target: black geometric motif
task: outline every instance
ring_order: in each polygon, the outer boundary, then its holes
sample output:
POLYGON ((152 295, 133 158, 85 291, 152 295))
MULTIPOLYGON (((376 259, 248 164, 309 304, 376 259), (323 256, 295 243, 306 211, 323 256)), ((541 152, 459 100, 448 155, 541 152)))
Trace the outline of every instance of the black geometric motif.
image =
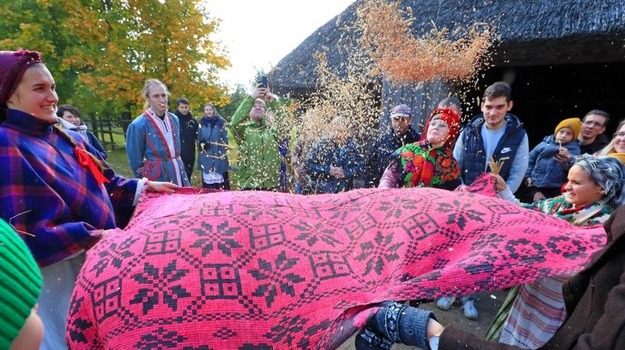
MULTIPOLYGON (((88 341, 84 334, 86 330, 87 330, 95 325, 93 323, 80 317, 75 319, 75 321, 68 324, 67 327, 67 332, 70 338, 76 342, 82 343, 86 344, 88 341)), ((76 300, 75 299, 70 310, 70 314, 74 314, 78 313, 84 301, 84 298, 80 298, 76 300)))
POLYGON ((492 249, 497 249, 502 242, 506 239, 504 235, 494 232, 489 234, 485 234, 480 237, 474 242, 472 246, 472 250, 477 250, 489 248, 492 249))
POLYGON ((169 285, 173 282, 179 281, 190 271, 187 269, 176 269, 177 260, 173 260, 163 269, 162 274, 159 269, 146 262, 144 265, 144 269, 143 273, 136 274, 131 277, 140 284, 149 286, 145 288, 140 288, 130 301, 130 304, 142 304, 142 310, 144 315, 148 313, 155 305, 159 303, 161 290, 163 297, 163 303, 167 305, 172 311, 177 311, 178 299, 192 296, 181 284, 175 285, 169 285))
POLYGON ((135 344, 134 348, 139 349, 162 349, 166 348, 173 349, 179 348, 181 344, 186 340, 186 337, 180 335, 175 331, 168 331, 160 326, 155 333, 147 334, 142 335, 141 340, 136 344, 135 344))
POLYGON ((293 297, 296 295, 295 290, 295 284, 303 282, 304 278, 292 272, 286 272, 293 268, 299 260, 295 258, 289 259, 286 258, 286 254, 283 250, 276 258, 275 263, 275 269, 270 262, 260 259, 258 261, 259 268, 250 270, 250 274, 258 281, 267 281, 267 283, 261 283, 252 294, 253 296, 264 297, 267 307, 270 307, 278 294, 278 287, 281 292, 293 297))
POLYGON ((446 224, 448 225, 455 224, 462 230, 467 226, 467 222, 471 220, 477 222, 484 223, 484 213, 474 209, 472 203, 468 202, 461 202, 457 200, 450 202, 441 202, 436 210, 437 212, 449 213, 446 224))
POLYGON ((393 233, 385 236, 379 231, 375 236, 373 241, 366 241, 360 244, 362 251, 355 259, 359 261, 367 260, 365 265, 364 276, 368 275, 373 270, 379 275, 381 274, 384 268, 385 261, 388 262, 398 260, 400 256, 395 252, 405 243, 399 242, 392 244, 393 240, 393 233))
POLYGON ((223 264, 206 264, 200 272, 200 281, 202 289, 202 295, 209 299, 237 299, 239 295, 242 295, 241 282, 238 269, 237 269, 231 265, 223 264))
POLYGON ((213 333, 213 336, 220 339, 226 340, 237 336, 237 333, 233 330, 227 327, 222 327, 213 333))
POLYGON ((352 270, 348 263, 342 255, 329 251, 320 251, 315 253, 309 257, 313 271, 316 277, 320 278, 321 280, 325 280, 350 275, 352 270))
POLYGON ((281 245, 286 239, 285 233, 281 225, 271 224, 273 225, 254 225, 252 229, 250 229, 250 239, 252 247, 258 250, 263 250, 274 246, 281 245))
POLYGON ((130 237, 124 240, 118 247, 114 241, 109 247, 109 249, 105 250, 100 250, 98 254, 99 256, 98 262, 94 265, 91 271, 96 271, 96 276, 98 276, 109 266, 109 262, 115 268, 119 269, 121 265, 121 261, 131 256, 133 253, 127 250, 139 239, 130 237))
POLYGON ((546 244, 547 248, 549 248, 551 252, 562 255, 564 258, 571 259, 577 259, 575 258, 586 256, 587 254, 581 241, 577 240, 572 240, 564 235, 559 237, 552 237, 548 240, 546 244))
POLYGON ((516 240, 512 240, 508 241, 505 248, 509 253, 510 257, 513 259, 518 259, 526 263, 541 262, 545 261, 546 251, 542 245, 536 242, 532 242, 526 239, 520 239, 516 240))
POLYGON ((113 277, 94 286, 92 295, 91 296, 94 307, 96 319, 100 322, 111 316, 115 316, 121 304, 121 280, 117 277, 113 277))
POLYGON ((304 240, 310 248, 313 246, 320 240, 333 247, 342 243, 336 237, 336 230, 333 228, 329 228, 318 221, 314 226, 309 223, 300 220, 299 224, 294 224, 293 228, 299 230, 300 234, 296 238, 296 240, 304 240))
POLYGON ((402 223, 402 228, 407 232, 411 239, 418 237, 422 239, 427 237, 438 232, 439 226, 434 219, 425 213, 415 213, 402 223))
POLYGON ((202 256, 206 256, 213 251, 213 246, 217 245, 218 249, 227 256, 231 256, 231 249, 243 247, 232 237, 241 229, 239 228, 229 228, 229 221, 226 221, 218 225, 215 229, 209 220, 200 225, 202 229, 192 229, 193 232, 202 237, 208 237, 204 239, 199 239, 191 246, 195 248, 202 247, 202 256))
POLYGON ((301 338, 297 345, 299 349, 311 349, 312 347, 310 343, 310 338, 308 337, 318 334, 322 333, 326 330, 332 325, 332 321, 324 321, 320 323, 309 327, 303 333, 307 336, 301 338))
POLYGON ((480 204, 486 208, 494 214, 505 215, 514 214, 518 214, 523 208, 519 206, 502 206, 500 200, 497 198, 485 198, 480 200, 480 204))
POLYGON ((489 256, 486 256, 491 252, 485 252, 487 253, 479 256, 473 255, 461 261, 458 266, 463 268, 466 272, 472 275, 476 275, 482 273, 488 273, 493 272, 494 264, 489 256))
POLYGON ((182 231, 174 232, 164 231, 162 232, 154 232, 149 235, 145 243, 144 252, 149 255, 168 254, 175 252, 179 249, 180 245, 182 231))
POLYGON ((273 346, 265 344, 262 343, 257 345, 247 343, 242 345, 238 350, 273 350, 273 346))
POLYGON ((370 230, 371 228, 376 226, 376 221, 374 217, 369 213, 367 213, 360 217, 358 219, 348 223, 345 225, 344 229, 346 233, 351 240, 354 240, 359 238, 370 230))
POLYGON ((271 327, 270 332, 266 333, 264 336, 270 339, 273 344, 277 344, 281 342, 287 345, 291 348, 293 347, 293 341, 297 334, 303 330, 305 325, 309 322, 309 320, 300 316, 293 317, 283 317, 277 322, 275 326, 271 327))
POLYGON ((418 207, 416 203, 419 202, 413 200, 407 201, 403 198, 397 197, 393 197, 391 201, 382 201, 376 209, 385 213, 384 219, 387 220, 393 218, 398 218, 402 217, 404 212, 414 212, 418 207))

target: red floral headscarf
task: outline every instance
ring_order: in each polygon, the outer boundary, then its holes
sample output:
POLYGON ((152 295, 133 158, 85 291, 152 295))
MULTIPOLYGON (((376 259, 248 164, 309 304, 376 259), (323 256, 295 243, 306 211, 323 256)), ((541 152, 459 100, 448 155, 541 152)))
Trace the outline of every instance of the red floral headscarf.
POLYGON ((455 142, 458 135, 460 131, 460 118, 458 114, 453 110, 448 108, 435 108, 432 112, 425 125, 422 133, 421 140, 426 140, 429 126, 430 122, 434 119, 439 119, 444 120, 447 124, 449 128, 449 134, 444 146, 451 147, 455 142))

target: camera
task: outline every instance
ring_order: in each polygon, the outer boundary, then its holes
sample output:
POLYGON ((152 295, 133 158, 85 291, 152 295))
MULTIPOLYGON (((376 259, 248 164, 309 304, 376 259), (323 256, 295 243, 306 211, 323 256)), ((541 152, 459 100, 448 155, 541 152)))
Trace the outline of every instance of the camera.
POLYGON ((268 79, 266 75, 262 75, 264 76, 260 76, 257 80, 257 87, 262 88, 267 88, 268 83, 268 79))

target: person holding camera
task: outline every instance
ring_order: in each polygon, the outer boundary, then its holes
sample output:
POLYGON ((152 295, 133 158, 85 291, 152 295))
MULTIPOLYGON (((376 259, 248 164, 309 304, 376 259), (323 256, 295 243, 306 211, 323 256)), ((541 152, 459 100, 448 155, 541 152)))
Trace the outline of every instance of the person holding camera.
POLYGON ((280 106, 276 95, 272 94, 267 82, 266 77, 262 76, 258 81, 256 87, 250 96, 245 99, 238 107, 233 116, 230 124, 236 141, 239 147, 238 164, 239 169, 237 185, 240 190, 260 190, 277 191, 280 186, 280 168, 282 160, 277 132, 273 125, 273 119, 276 113, 280 111, 280 106))
POLYGON ((227 156, 228 134, 226 127, 227 122, 217 112, 213 104, 207 103, 204 107, 204 115, 200 120, 200 124, 197 136, 197 141, 199 153, 198 158, 198 167, 202 172, 202 180, 203 188, 221 189, 230 190, 230 184, 228 174, 229 161, 227 156))

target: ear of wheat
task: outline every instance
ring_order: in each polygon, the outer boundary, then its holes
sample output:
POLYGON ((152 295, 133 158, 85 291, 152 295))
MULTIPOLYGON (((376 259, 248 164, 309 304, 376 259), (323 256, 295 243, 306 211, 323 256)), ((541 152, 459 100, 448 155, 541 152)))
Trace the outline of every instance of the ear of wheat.
POLYGON ((499 175, 502 166, 504 162, 504 161, 509 159, 509 157, 505 157, 500 159, 497 161, 496 162, 492 156, 491 156, 489 160, 489 166, 491 170, 491 172, 497 175, 499 175))

